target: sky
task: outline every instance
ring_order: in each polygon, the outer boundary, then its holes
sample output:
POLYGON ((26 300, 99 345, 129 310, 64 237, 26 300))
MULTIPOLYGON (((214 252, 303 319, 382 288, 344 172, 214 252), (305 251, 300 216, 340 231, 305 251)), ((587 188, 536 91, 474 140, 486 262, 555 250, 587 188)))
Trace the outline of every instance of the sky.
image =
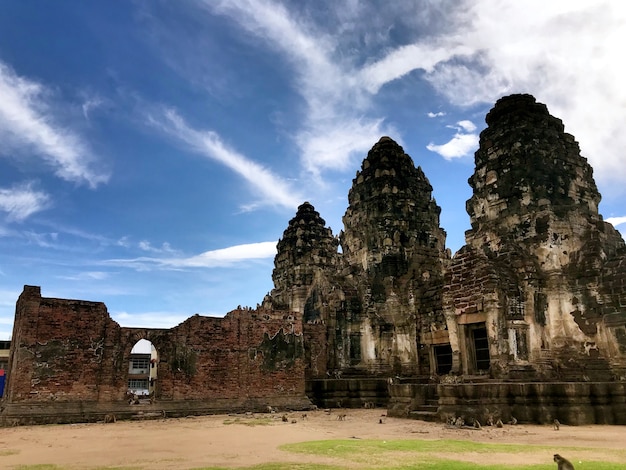
POLYGON ((222 316, 239 305, 255 307, 273 287, 271 277, 276 244, 300 204, 309 200, 337 235, 341 229, 349 187, 369 149, 385 134, 396 140, 423 170, 433 186, 449 248, 455 253, 462 245, 470 222, 464 206, 472 191, 467 183, 485 116, 498 98, 513 93, 531 93, 564 123, 591 164, 602 198, 600 213, 626 234, 626 83, 623 47, 626 42, 626 3, 621 0, 525 0, 406 0, 395 2, 372 0, 112 0, 105 2, 0 1, 0 339, 10 339, 16 301, 25 284, 41 286, 43 296, 104 302, 112 318, 123 326, 172 327, 194 314, 222 316))

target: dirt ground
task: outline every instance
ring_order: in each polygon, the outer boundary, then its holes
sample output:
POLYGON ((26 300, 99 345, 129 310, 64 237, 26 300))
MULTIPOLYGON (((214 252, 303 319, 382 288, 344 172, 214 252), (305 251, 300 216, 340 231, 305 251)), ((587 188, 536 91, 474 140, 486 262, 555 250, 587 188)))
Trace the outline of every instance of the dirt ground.
POLYGON ((22 465, 53 464, 69 469, 85 469, 99 467, 126 467, 152 469, 188 469, 209 466, 239 467, 272 462, 286 462, 347 463, 319 456, 295 454, 277 449, 281 444, 330 439, 416 439, 425 440, 450 439, 549 446, 531 453, 515 454, 454 454, 451 458, 481 463, 552 463, 552 454, 559 452, 574 462, 581 460, 605 460, 626 463, 626 426, 562 426, 557 432, 550 426, 522 425, 506 425, 502 428, 484 427, 480 430, 450 428, 442 424, 400 419, 386 418, 384 409, 307 411, 307 417, 295 412, 287 413, 287 423, 282 420, 282 414, 222 415, 161 420, 83 424, 17 427, 0 429, 0 468, 9 469, 22 465), (586 447, 582 450, 565 449, 568 447, 586 447), (346 414, 345 419, 338 420, 338 414, 346 414), (249 423, 266 423, 253 426, 249 423))

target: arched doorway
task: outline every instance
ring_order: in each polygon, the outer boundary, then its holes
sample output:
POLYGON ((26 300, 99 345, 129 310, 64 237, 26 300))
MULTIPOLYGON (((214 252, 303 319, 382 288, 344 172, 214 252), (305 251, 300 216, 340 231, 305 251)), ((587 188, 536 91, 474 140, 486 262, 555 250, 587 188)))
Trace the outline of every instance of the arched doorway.
POLYGON ((156 382, 158 374, 158 352, 152 343, 148 340, 144 339, 140 339, 133 347, 131 351, 128 367, 128 391, 133 404, 150 403, 153 399, 155 394, 156 382))

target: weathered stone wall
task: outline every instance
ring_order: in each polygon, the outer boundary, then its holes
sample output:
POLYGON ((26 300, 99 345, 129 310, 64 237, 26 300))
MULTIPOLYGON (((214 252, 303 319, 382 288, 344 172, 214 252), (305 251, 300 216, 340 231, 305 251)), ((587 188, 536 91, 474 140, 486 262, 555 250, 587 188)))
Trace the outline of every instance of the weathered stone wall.
POLYGON ((265 409, 269 406, 304 408, 311 405, 305 394, 305 356, 301 315, 296 312, 240 309, 231 312, 223 318, 212 318, 195 315, 173 329, 122 328, 110 318, 104 304, 74 300, 42 298, 39 287, 26 286, 17 303, 7 391, 2 418, 4 422, 66 422, 98 419, 110 411, 122 417, 138 413, 140 408, 129 405, 127 396, 128 372, 131 350, 139 339, 148 339, 158 351, 158 377, 152 403, 142 410, 165 412, 174 415, 236 410, 265 409))

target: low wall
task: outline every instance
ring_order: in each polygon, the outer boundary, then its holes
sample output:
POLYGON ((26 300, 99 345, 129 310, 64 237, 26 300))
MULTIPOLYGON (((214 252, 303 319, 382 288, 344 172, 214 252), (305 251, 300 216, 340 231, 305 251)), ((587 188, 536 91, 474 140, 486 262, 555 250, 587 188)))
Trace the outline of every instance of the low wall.
POLYGON ((1 405, 2 410, 0 414, 0 427, 22 425, 45 424, 62 424, 103 421, 106 415, 114 415, 116 419, 144 419, 232 413, 255 412, 268 412, 270 406, 277 411, 290 410, 308 410, 314 408, 311 402, 306 396, 298 397, 282 397, 278 396, 259 399, 233 399, 229 398, 209 400, 186 400, 158 401, 152 404, 130 405, 126 402, 117 403, 87 402, 49 402, 5 403, 1 405))
MULTIPOLYGON (((453 417, 463 417, 466 423, 477 419, 484 424, 490 418, 495 421, 499 419, 506 423, 515 417, 519 422, 545 424, 557 419, 562 423, 570 425, 603 424, 626 425, 626 382, 587 382, 583 383, 559 382, 524 383, 488 382, 482 383, 440 384, 436 386, 437 402, 437 417, 441 422, 453 417)), ((409 417, 432 399, 432 385, 420 384, 401 384, 389 386, 390 393, 389 416, 409 417)))

